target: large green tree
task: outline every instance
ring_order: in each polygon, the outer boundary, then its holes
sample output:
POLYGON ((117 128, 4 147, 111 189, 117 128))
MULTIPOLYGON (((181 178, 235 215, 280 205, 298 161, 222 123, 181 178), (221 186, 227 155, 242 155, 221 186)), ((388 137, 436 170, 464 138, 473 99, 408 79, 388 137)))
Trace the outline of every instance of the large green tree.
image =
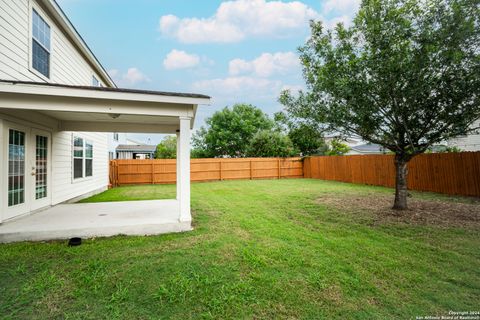
POLYGON ((163 138, 163 140, 157 145, 155 155, 156 160, 157 159, 175 159, 176 157, 176 146, 177 142, 176 140, 176 136, 167 136, 163 138))
POLYGON ((308 90, 294 97, 285 91, 280 99, 289 111, 297 115, 327 123, 332 130, 349 135, 355 134, 367 141, 381 145, 395 154, 396 178, 395 209, 407 209, 407 164, 414 156, 424 152, 432 145, 476 129, 472 127, 475 120, 480 118, 480 26, 479 0, 364 0, 352 26, 347 28, 340 24, 332 31, 325 29, 321 22, 311 22, 311 37, 300 50, 308 90))
POLYGON ((229 157, 245 157, 250 141, 259 130, 268 130, 273 128, 274 123, 270 118, 257 107, 247 104, 235 104, 232 108, 226 107, 220 111, 215 112, 212 116, 206 120, 206 126, 201 128, 193 137, 193 153, 195 156, 212 157, 231 156, 229 157))
POLYGON ((288 114, 286 111, 275 113, 274 117, 277 126, 280 131, 286 132, 289 138, 292 142, 295 148, 300 152, 302 156, 323 154, 327 148, 323 135, 323 131, 318 122, 309 123, 303 119, 299 119, 292 115, 288 114))
POLYGON ((247 149, 247 155, 251 157, 285 157, 294 156, 298 154, 298 153, 289 137, 278 131, 270 130, 261 130, 256 133, 251 140, 249 145, 247 149))

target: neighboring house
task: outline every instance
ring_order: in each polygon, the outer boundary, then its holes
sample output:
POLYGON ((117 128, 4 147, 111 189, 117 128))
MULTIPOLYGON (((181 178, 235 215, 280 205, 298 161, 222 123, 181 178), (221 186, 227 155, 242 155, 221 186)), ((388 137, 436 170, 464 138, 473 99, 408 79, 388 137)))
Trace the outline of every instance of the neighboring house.
POLYGON ((56 204, 81 198, 105 190, 109 184, 108 161, 109 154, 108 135, 112 132, 155 133, 175 134, 179 135, 177 179, 182 184, 176 189, 180 221, 190 221, 190 191, 189 142, 198 104, 209 104, 209 97, 203 95, 124 89, 118 89, 110 77, 54 0, 0 0, 0 222, 33 212, 56 204))
MULTIPOLYGON (((465 151, 480 151, 480 132, 476 132, 478 133, 472 133, 468 135, 459 137, 455 139, 453 139, 448 142, 448 146, 452 147, 455 146, 465 151)), ((474 125, 474 127, 480 127, 480 120, 478 120, 474 125)))
POLYGON ((125 145, 121 145, 117 146, 116 151, 116 159, 154 159, 156 149, 156 145, 143 145, 139 144, 133 145, 127 144, 125 145))
POLYGON ((108 140, 108 155, 109 160, 117 159, 117 154, 116 149, 119 145, 124 144, 128 144, 127 134, 125 133, 110 133, 107 138, 108 140))
POLYGON ((366 143, 359 137, 355 136, 345 137, 341 137, 337 135, 327 135, 329 136, 325 136, 324 139, 327 144, 329 144, 334 140, 338 140, 347 145, 350 147, 366 143))
POLYGON ((379 146, 381 145, 368 143, 366 144, 356 145, 351 147, 351 150, 346 154, 349 155, 357 155, 364 154, 362 155, 371 154, 385 154, 388 150, 386 151, 383 147, 379 146))

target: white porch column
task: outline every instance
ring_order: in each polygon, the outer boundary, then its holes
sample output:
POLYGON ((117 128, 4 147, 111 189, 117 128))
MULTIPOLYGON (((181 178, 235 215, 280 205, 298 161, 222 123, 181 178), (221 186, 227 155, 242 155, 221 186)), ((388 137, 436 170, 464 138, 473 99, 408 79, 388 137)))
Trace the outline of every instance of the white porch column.
POLYGON ((178 182, 180 182, 180 194, 179 202, 180 206, 180 221, 191 221, 190 196, 190 131, 191 117, 180 117, 179 152, 179 156, 178 160, 180 160, 179 176, 178 182))
POLYGON ((176 199, 179 200, 180 200, 180 193, 181 191, 180 187, 181 183, 180 178, 180 135, 179 131, 177 131, 176 136, 176 199))
POLYGON ((3 183, 7 178, 4 180, 3 173, 8 173, 8 154, 4 154, 4 143, 5 142, 9 141, 8 135, 4 137, 3 119, 0 119, 0 192, 3 194, 0 194, 0 224, 3 220, 4 211, 7 207, 8 199, 7 195, 8 185, 3 183))

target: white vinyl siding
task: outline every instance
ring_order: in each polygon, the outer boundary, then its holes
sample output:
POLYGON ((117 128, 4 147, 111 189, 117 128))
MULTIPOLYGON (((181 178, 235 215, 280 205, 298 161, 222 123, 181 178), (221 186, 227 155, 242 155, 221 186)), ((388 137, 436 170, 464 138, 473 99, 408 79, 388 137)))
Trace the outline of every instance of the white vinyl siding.
MULTIPOLYGON (((1 128, 2 120, 19 124, 28 128, 40 128, 52 133, 52 164, 50 176, 52 192, 52 205, 67 201, 77 197, 103 189, 107 188, 109 182, 108 173, 108 146, 107 139, 108 133, 95 133, 89 132, 85 133, 59 132, 54 130, 59 124, 53 120, 46 121, 42 115, 34 111, 23 112, 0 110, 0 130, 1 128), (72 146, 72 135, 81 135, 85 140, 90 142, 93 146, 93 155, 92 165, 93 176, 85 179, 73 180, 72 146), (31 119, 38 119, 43 125, 31 122, 31 119)), ((5 141, 2 135, 3 129, 0 133, 0 142, 5 141)), ((0 156, 4 156, 1 147, 0 156)), ((0 176, 4 173, 1 169, 0 176)))
MULTIPOLYGON (((448 145, 451 146, 456 146, 465 151, 480 151, 480 132, 476 133, 473 133, 466 136, 459 137, 450 141, 449 141, 448 145)), ((478 120, 474 125, 474 127, 479 127, 480 125, 480 120, 478 120)))
POLYGON ((100 77, 93 69, 76 47, 70 40, 49 17, 34 0, 30 0, 31 6, 28 0, 0 0, 0 79, 5 80, 11 80, 58 83, 73 85, 91 85, 93 74, 98 80, 100 77), (32 44, 31 35, 32 11, 34 8, 51 28, 50 69, 50 78, 43 77, 32 68, 31 63, 32 44))
POLYGON ((54 205, 97 190, 108 186, 108 162, 107 139, 107 133, 81 133, 82 137, 93 145, 93 176, 85 179, 76 180, 72 179, 73 175, 72 148, 72 132, 54 132, 52 137, 53 145, 52 156, 53 154, 53 162, 52 164, 54 172, 52 188, 52 201, 54 205))

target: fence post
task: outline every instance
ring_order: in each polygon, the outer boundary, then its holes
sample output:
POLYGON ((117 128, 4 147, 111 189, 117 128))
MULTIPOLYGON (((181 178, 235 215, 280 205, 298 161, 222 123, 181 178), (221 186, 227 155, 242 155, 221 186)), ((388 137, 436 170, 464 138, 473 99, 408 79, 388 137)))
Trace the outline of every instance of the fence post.
POLYGON ((220 181, 224 180, 223 179, 222 174, 222 161, 221 157, 219 161, 220 167, 220 181))
POLYGON ((119 184, 119 176, 118 163, 119 162, 115 161, 113 163, 113 174, 112 181, 113 179, 113 184, 116 188, 119 184))
POLYGON ((151 178, 152 184, 155 184, 155 179, 154 166, 154 162, 151 162, 151 178))
POLYGON ((253 178, 253 171, 252 164, 253 166, 252 161, 252 160, 250 160, 250 180, 254 179, 253 178))
POLYGON ((281 177, 281 171, 280 162, 280 158, 277 159, 278 169, 278 179, 282 178, 281 177))

